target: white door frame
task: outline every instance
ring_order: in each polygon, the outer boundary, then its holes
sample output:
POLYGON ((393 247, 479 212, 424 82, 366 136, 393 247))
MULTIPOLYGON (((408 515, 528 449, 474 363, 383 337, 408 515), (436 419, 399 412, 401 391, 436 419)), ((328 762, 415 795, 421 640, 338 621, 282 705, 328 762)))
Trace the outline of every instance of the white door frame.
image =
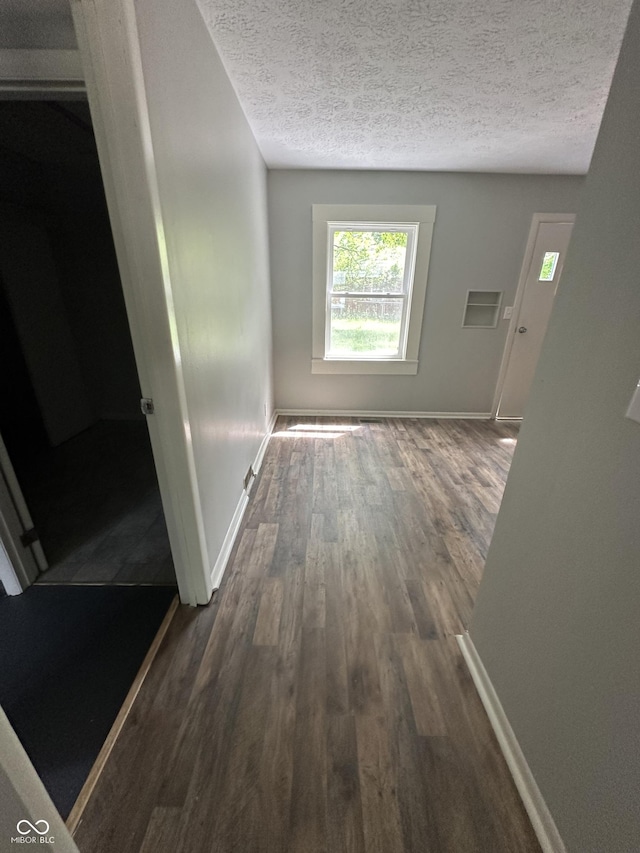
MULTIPOLYGON (((520 274, 510 322, 492 405, 491 418, 495 419, 499 408, 516 331, 519 325, 519 317, 527 279, 529 271, 533 258, 533 254, 540 225, 546 223, 575 223, 575 214, 534 213, 530 229, 520 274)), ((515 418, 510 420, 521 420, 521 418, 515 418)))
POLYGON ((48 565, 39 540, 26 547, 20 539, 21 534, 33 527, 33 522, 3 440, 0 434, 0 578, 8 595, 20 594, 35 580, 40 572, 46 570, 48 565))
POLYGON ((213 590, 193 449, 164 229, 133 0, 72 0, 71 4, 118 261, 143 397, 153 398, 156 412, 147 419, 181 601, 192 605, 208 603, 213 590))
POLYGON ((129 0, 72 0, 71 4, 85 84, 78 85, 76 58, 59 56, 58 70, 20 71, 18 61, 3 64, 0 50, 0 97, 66 96, 71 90, 87 92, 142 395, 154 399, 155 411, 147 420, 181 601, 192 605, 208 603, 213 590, 190 429, 160 203, 133 2, 129 0))
MULTIPOLYGON (((45 845, 45 849, 59 853, 80 853, 68 829, 53 803, 3 710, 0 707, 0 781, 4 795, 0 825, 5 850, 14 849, 9 840, 14 838, 21 839, 22 835, 17 831, 17 825, 28 820, 32 827, 37 826, 37 832, 27 832, 28 839, 45 841, 45 837, 52 837, 52 842, 45 845), (44 826, 43 821, 48 825, 46 836, 39 835, 44 826)), ((28 831, 30 827, 23 825, 23 829, 28 831)), ((15 850, 23 849, 16 844, 15 850)))
POLYGON ((66 99, 76 96, 84 96, 85 89, 81 58, 79 50, 59 50, 39 49, 33 50, 11 49, 1 49, 0 54, 0 98, 5 100, 22 98, 39 99, 59 98, 62 94, 66 99))
POLYGON ((8 538, 11 545, 11 537, 7 536, 5 520, 0 513, 0 581, 7 595, 12 596, 21 594, 29 584, 27 579, 21 580, 16 570, 16 561, 10 557, 4 542, 6 542, 8 538))

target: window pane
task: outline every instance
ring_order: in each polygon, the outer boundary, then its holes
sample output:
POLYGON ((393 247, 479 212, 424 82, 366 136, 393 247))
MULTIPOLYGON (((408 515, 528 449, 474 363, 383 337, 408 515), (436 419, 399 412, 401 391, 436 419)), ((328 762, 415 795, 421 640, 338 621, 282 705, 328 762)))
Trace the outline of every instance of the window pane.
POLYGON ((406 232, 390 231, 338 230, 333 233, 333 256, 332 287, 334 291, 402 293, 408 236, 406 232))
POLYGON ((399 354, 400 337, 403 302, 402 298, 390 299, 339 297, 331 297, 331 318, 329 356, 361 357, 372 356, 376 357, 395 356, 399 354))
POLYGON ((554 277, 559 256, 559 252, 546 252, 544 256, 539 276, 539 281, 552 281, 554 277))

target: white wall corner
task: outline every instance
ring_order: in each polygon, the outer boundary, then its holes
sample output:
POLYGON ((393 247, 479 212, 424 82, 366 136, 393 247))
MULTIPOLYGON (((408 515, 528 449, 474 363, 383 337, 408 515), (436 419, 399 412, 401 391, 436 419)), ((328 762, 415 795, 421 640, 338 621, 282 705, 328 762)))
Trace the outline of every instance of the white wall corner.
POLYGON ((544 853, 566 853, 566 849, 553 819, 521 748, 487 672, 469 633, 455 635, 475 686, 482 702, 514 781, 541 847, 544 853))

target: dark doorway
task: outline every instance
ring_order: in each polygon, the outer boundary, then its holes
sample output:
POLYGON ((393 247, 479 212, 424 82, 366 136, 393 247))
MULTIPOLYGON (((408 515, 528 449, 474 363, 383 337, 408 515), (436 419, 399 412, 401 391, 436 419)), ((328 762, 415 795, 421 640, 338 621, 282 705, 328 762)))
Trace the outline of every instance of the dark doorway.
POLYGON ((88 105, 85 101, 0 101, 0 348, 0 429, 50 566, 37 581, 48 583, 172 584, 176 583, 146 423, 139 410, 140 389, 88 105))

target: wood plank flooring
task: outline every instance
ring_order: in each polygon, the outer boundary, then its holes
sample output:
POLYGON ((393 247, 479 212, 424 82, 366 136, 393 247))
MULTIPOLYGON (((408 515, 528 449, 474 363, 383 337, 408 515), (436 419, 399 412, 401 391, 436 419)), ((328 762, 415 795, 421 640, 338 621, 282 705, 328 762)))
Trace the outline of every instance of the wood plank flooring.
POLYGON ((469 619, 517 434, 515 426, 475 421, 392 420, 364 425, 354 420, 280 418, 220 590, 207 608, 179 609, 74 836, 82 853, 168 851, 232 853, 532 853, 540 850, 455 641, 469 619))

